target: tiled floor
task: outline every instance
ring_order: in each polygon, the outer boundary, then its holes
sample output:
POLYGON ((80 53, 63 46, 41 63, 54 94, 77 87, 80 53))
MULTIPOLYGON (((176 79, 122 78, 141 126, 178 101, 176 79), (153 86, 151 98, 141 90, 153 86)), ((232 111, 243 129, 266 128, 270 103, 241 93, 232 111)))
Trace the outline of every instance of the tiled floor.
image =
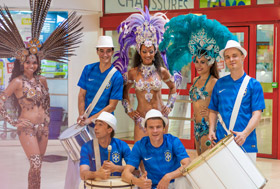
MULTIPOLYGON (((27 174, 29 167, 28 161, 18 141, 16 140, 0 140, 0 189, 18 189, 27 188, 27 174)), ((41 189, 63 189, 66 169, 67 161, 63 161, 51 162, 43 162, 42 173, 42 180, 41 189)), ((280 188, 280 181, 279 177, 280 173, 280 160, 274 160, 261 158, 257 158, 257 165, 260 170, 263 174, 268 180, 268 182, 265 188, 274 189, 280 188)), ((62 155, 66 157, 66 155, 63 148, 57 140, 50 140, 49 143, 46 154, 46 156, 53 155, 59 156, 56 160, 60 160, 62 155)), ((191 158, 195 158, 195 151, 191 150, 187 150, 191 157, 191 158)))

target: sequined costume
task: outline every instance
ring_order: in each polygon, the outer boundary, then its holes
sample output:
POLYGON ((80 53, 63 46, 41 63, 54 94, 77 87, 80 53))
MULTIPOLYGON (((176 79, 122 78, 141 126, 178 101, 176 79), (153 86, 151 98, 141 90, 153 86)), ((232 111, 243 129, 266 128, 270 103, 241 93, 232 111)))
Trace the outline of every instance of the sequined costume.
POLYGON ((22 78, 23 96, 17 99, 20 105, 21 109, 30 110, 32 110, 35 106, 40 107, 40 106, 44 109, 46 117, 45 118, 43 122, 43 123, 38 124, 34 124, 30 122, 30 126, 20 126, 21 121, 12 119, 7 112, 6 108, 5 108, 4 104, 7 99, 7 95, 3 92, 0 96, 0 114, 4 119, 6 121, 12 125, 14 126, 18 126, 17 132, 19 135, 23 132, 27 135, 33 136, 37 136, 39 139, 43 135, 47 137, 48 135, 49 112, 50 104, 50 100, 48 91, 45 87, 41 82, 39 78, 41 76, 35 76, 34 82, 29 81, 23 74, 22 78))
POLYGON ((196 82, 200 79, 200 75, 191 87, 189 93, 190 97, 192 101, 197 101, 201 99, 204 100, 209 96, 207 91, 205 91, 205 88, 211 76, 212 75, 209 75, 205 83, 202 88, 199 89, 199 88, 195 86, 196 82))
MULTIPOLYGON (((190 89, 189 93, 191 100, 195 102, 199 100, 205 100, 207 96, 208 98, 209 96, 209 95, 207 91, 205 91, 206 86, 211 76, 212 75, 209 75, 204 84, 202 88, 199 88, 195 86, 195 85, 200 78, 200 76, 198 77, 190 89)), ((198 123, 194 121, 194 131, 195 137, 197 141, 200 141, 201 137, 205 135, 208 135, 209 131, 209 125, 208 121, 206 122, 204 117, 203 117, 200 123, 198 123)))
POLYGON ((199 141, 202 136, 207 135, 208 135, 209 131, 209 122, 204 120, 206 119, 203 117, 200 123, 196 123, 194 120, 194 132, 196 140, 199 141))

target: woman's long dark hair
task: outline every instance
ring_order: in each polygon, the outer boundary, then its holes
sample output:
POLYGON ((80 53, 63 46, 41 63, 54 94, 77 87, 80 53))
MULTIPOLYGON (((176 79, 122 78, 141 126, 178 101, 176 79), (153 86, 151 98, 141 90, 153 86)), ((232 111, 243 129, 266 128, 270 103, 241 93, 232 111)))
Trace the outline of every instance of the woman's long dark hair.
MULTIPOLYGON (((9 81, 10 82, 15 78, 21 75, 23 75, 24 71, 23 66, 20 61, 21 60, 16 59, 14 63, 14 68, 13 66, 12 74, 9 81)), ((12 105, 16 110, 19 116, 21 113, 21 108, 17 99, 15 95, 16 94, 12 94, 10 97, 11 99, 12 105)), ((35 71, 33 75, 35 76, 36 75, 40 75, 41 73, 40 62, 39 58, 35 55, 37 60, 38 66, 37 70, 35 71)))
MULTIPOLYGON (((156 53, 154 57, 153 64, 154 64, 159 75, 161 78, 161 72, 160 68, 162 67, 166 68, 163 60, 161 55, 159 51, 156 51, 156 53)), ((133 68, 140 66, 142 63, 141 57, 139 53, 138 52, 137 50, 136 52, 133 59, 133 68)), ((155 45, 154 48, 155 50, 155 45)), ((140 50, 141 52, 141 47, 140 50)), ((142 48, 142 45, 141 46, 142 48)))
MULTIPOLYGON (((210 75, 211 75, 216 78, 219 79, 219 75, 217 67, 217 63, 215 60, 214 64, 211 65, 210 71, 210 75)), ((203 55, 207 55, 207 51, 203 49, 200 51, 199 52, 200 57, 205 56, 203 55)), ((209 61, 211 60, 206 60, 209 61)))

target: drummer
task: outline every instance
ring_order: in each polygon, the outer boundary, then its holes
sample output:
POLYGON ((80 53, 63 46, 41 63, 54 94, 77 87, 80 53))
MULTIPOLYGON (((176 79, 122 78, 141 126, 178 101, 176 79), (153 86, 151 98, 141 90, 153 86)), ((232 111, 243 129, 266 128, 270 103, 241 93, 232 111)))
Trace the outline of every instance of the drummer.
POLYGON ((97 171, 96 166, 98 159, 95 155, 95 147, 92 140, 88 142, 83 145, 81 150, 80 167, 80 176, 82 180, 97 179, 95 178, 102 179, 108 179, 112 172, 112 176, 121 176, 121 172, 123 171, 124 167, 122 164, 122 158, 127 162, 129 154, 130 154, 130 150, 129 146, 125 142, 113 137, 115 132, 117 128, 117 121, 114 115, 110 113, 103 111, 94 121, 95 126, 94 129, 97 142, 98 140, 100 158, 99 158, 101 166, 97 171), (110 161, 108 161, 108 148, 109 144, 112 152, 109 154, 110 158, 110 161))
MULTIPOLYGON (((119 71, 116 71, 105 88, 92 111, 91 112, 88 118, 84 116, 84 112, 92 102, 93 98, 98 94, 98 90, 109 73, 113 69, 113 65, 111 63, 111 59, 114 52, 114 48, 113 41, 111 36, 100 36, 97 43, 96 50, 97 54, 99 58, 99 62, 93 63, 85 66, 79 81, 78 85, 80 89, 78 97, 78 105, 79 115, 76 121, 82 126, 89 125, 90 130, 93 130, 94 125, 92 122, 93 119, 98 117, 102 111, 113 112, 117 105, 119 100, 122 100, 123 90, 123 80, 122 76, 119 71)), ((74 162, 69 159, 68 164, 66 175, 65 184, 64 189, 75 189, 79 187, 80 180, 79 173, 79 162, 74 162)))
MULTIPOLYGON (((233 114, 233 107, 235 106, 237 95, 241 87, 241 85, 247 74, 244 72, 243 65, 247 52, 237 41, 229 40, 226 45, 225 49, 220 51, 220 56, 224 59, 227 66, 230 71, 230 75, 225 76, 217 81, 214 87, 210 103, 208 108, 210 109, 209 118, 209 138, 211 141, 216 140, 221 140, 227 133, 219 122, 216 129, 217 117, 217 113, 220 114, 227 129, 229 129, 231 118, 233 114)), ((255 129, 261 118, 261 114, 265 106, 263 91, 260 83, 255 78, 250 78, 246 89, 242 99, 236 121, 231 132, 235 135, 235 140, 238 145, 243 146, 243 148, 247 153, 247 155, 251 158, 253 162, 256 162, 257 144, 256 132, 255 129)))
POLYGON ((190 163, 190 159, 183 145, 180 140, 176 137, 169 134, 165 134, 165 127, 168 123, 168 119, 164 117, 160 111, 152 109, 146 114, 143 124, 145 126, 148 136, 144 137, 139 141, 136 142, 129 157, 127 164, 122 174, 122 179, 126 182, 134 184, 142 188, 184 188, 191 188, 187 180, 182 174, 183 169, 190 163), (146 172, 139 178, 134 177, 132 173, 138 167, 141 160, 143 160, 144 165, 146 172))

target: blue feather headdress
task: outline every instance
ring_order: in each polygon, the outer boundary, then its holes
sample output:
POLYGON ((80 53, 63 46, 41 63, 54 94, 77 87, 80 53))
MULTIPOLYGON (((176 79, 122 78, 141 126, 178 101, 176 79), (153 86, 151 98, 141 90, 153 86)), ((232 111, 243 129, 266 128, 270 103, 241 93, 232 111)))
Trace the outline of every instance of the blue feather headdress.
MULTIPOLYGON (((157 50, 158 46, 162 39, 164 31, 164 25, 169 21, 165 14, 161 13, 157 13, 151 16, 147 7, 145 12, 141 9, 137 8, 142 14, 136 13, 131 15, 124 21, 118 26, 119 39, 118 41, 120 45, 120 50, 113 56, 118 58, 112 63, 123 75, 127 70, 129 59, 128 54, 130 46, 136 46, 136 50, 140 53, 140 48, 142 44, 148 47, 154 45, 157 50)), ((167 60, 166 59, 163 52, 163 60, 167 60)))
POLYGON ((224 48, 228 40, 237 40, 235 36, 229 31, 227 27, 214 20, 207 19, 205 15, 199 16, 192 14, 185 15, 181 15, 173 18, 165 25, 166 30, 164 34, 164 38, 160 44, 159 49, 166 53, 167 59, 169 66, 170 72, 173 73, 173 71, 180 71, 182 67, 188 64, 192 61, 194 61, 197 56, 199 57, 204 56, 208 61, 208 65, 212 65, 215 61, 219 62, 220 57, 219 55, 219 51, 224 48))

